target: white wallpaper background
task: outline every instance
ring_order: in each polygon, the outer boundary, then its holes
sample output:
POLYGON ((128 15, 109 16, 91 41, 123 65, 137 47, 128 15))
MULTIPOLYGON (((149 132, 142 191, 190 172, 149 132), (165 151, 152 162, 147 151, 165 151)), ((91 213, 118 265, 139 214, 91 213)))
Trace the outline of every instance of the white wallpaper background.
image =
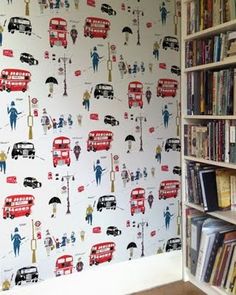
MULTIPOLYGON (((1 184, 0 205, 2 209, 0 227, 1 238, 0 255, 2 289, 12 288, 17 284, 28 284, 55 276, 100 267, 104 264, 113 263, 174 250, 180 247, 179 176, 180 156, 178 143, 179 135, 179 100, 180 96, 178 68, 180 64, 180 54, 176 47, 180 31, 179 1, 136 0, 92 1, 0 0, 0 32, 2 39, 0 50, 0 152, 0 180, 1 184), (110 22, 110 27, 104 31, 100 20, 94 20, 98 31, 92 38, 83 36, 86 17, 104 18, 110 22), (90 131, 101 131, 99 137, 101 150, 88 151, 88 136, 90 131), (107 97, 107 91, 97 99, 95 93, 97 84, 110 84, 114 89, 114 98, 107 97), (60 17, 68 24, 53 31, 56 43, 51 48, 49 22, 54 18, 54 25, 60 17), (69 141, 64 150, 52 146, 56 137, 58 142, 64 137, 69 141), (129 82, 135 82, 141 89, 141 94, 131 94, 132 90, 128 90, 129 82), (159 199, 161 181, 169 181, 164 193, 165 199, 159 199), (157 86, 159 79, 172 79, 177 80, 161 80, 164 97, 157 96, 157 86), (99 200, 100 196, 111 196, 103 208, 99 211, 99 200), (30 81, 23 83, 22 70, 30 71, 30 81), (29 155, 29 143, 33 143, 36 155, 31 159, 29 155), (130 100, 131 108, 128 103, 128 95, 140 97, 136 104, 130 100), (164 148, 169 138, 174 138, 170 150, 164 148), (32 34, 25 34, 25 28, 31 22, 32 34), (77 161, 74 146, 79 145, 81 150, 77 161), (96 183, 96 175, 101 167, 101 182, 96 183), (89 97, 89 111, 83 103, 85 96, 89 97), (33 177, 40 183, 33 188, 32 180, 26 177, 33 177), (66 49, 61 44, 59 38, 67 40, 66 49), (159 48, 159 56, 154 54, 155 42, 159 48), (109 4, 113 9, 110 16, 105 4, 109 4), (46 82, 51 76, 55 79, 53 85, 46 82), (106 132, 111 131, 113 135, 111 143, 106 132), (9 31, 12 22, 19 28, 9 31), (164 50, 163 43, 167 38, 170 42, 164 50), (134 192, 138 187, 140 195, 138 200, 134 192), (111 208, 111 199, 116 199, 116 204, 111 208), (161 159, 156 156, 156 149, 161 153, 161 159), (92 213, 92 219, 86 217, 87 212, 92 213), (99 56, 97 70, 95 56, 99 56), (23 155, 17 155, 24 146, 23 155), (71 35, 72 28, 74 32, 74 43, 71 35), (53 160, 59 160, 55 168, 53 160), (131 204, 135 210, 131 216, 131 204), (103 39, 96 34, 105 34, 103 39), (161 19, 167 12, 166 19, 161 19), (113 121, 106 115, 114 117, 113 121), (60 264, 56 263, 61 256, 60 264), (32 55, 31 59, 25 53, 32 55)), ((92 140, 92 150, 95 145, 95 136, 92 140)))

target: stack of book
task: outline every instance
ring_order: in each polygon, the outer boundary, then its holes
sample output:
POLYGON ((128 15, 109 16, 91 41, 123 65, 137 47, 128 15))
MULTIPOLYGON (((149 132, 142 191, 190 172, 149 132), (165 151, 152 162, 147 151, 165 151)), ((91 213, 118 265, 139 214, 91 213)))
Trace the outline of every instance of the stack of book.
POLYGON ((212 120, 203 125, 199 125, 195 124, 184 125, 184 152, 185 156, 190 156, 203 159, 222 162, 232 163, 236 163, 236 120, 212 120))
POLYGON ((230 68, 216 71, 203 71, 191 72, 187 73, 187 115, 236 115, 236 69, 230 68))
POLYGON ((203 30, 220 24, 235 19, 236 15, 236 5, 235 0, 202 0, 196 1, 195 0, 187 2, 187 34, 192 34, 201 30, 203 30))
POLYGON ((186 231, 187 239, 186 238, 187 246, 187 258, 186 263, 192 275, 194 275, 197 280, 208 283, 214 286, 220 287, 225 290, 226 293, 231 294, 235 294, 236 288, 236 226, 221 220, 209 217, 209 216, 200 214, 199 211, 189 208, 186 213, 187 215, 186 231))
POLYGON ((191 40, 186 42, 185 46, 186 64, 186 68, 199 65, 222 61, 231 56, 236 55, 235 42, 235 37, 236 31, 227 31, 227 32, 215 35, 215 36, 202 39, 197 39, 191 40))
POLYGON ((236 172, 233 170, 226 169, 190 161, 187 161, 186 164, 186 198, 189 203, 198 205, 202 206, 203 210, 206 212, 212 212, 218 210, 229 210, 236 211, 236 172))

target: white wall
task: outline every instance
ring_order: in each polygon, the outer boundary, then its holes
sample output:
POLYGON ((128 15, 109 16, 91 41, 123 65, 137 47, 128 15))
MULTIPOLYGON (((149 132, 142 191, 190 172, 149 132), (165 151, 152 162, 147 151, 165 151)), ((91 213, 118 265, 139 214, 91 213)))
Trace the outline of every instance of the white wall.
POLYGON ((165 253, 153 256, 146 257, 128 262, 123 262, 98 268, 93 268, 87 271, 77 274, 68 275, 63 277, 50 279, 34 285, 28 285, 25 287, 20 287, 13 290, 4 292, 7 295, 34 295, 49 294, 66 295, 81 294, 123 295, 148 289, 182 279, 182 251, 174 251, 169 253, 165 253))

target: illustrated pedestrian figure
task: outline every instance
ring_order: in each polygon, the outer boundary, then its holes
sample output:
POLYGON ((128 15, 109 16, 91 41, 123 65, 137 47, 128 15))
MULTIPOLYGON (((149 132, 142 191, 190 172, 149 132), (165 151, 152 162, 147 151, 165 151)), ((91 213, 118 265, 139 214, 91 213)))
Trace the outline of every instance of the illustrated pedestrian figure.
POLYGON ((69 113, 67 121, 68 123, 69 128, 71 128, 73 124, 72 115, 70 114, 69 113))
POLYGON ((51 250, 53 250, 53 240, 51 236, 50 237, 50 233, 48 229, 46 232, 46 236, 44 240, 44 245, 46 250, 47 256, 51 256, 50 255, 51 250))
POLYGON ((83 270, 83 266, 84 266, 83 262, 81 260, 81 256, 80 258, 79 256, 78 261, 76 265, 76 270, 79 272, 83 270))
POLYGON ((93 209, 91 205, 89 205, 86 210, 86 220, 88 223, 88 224, 92 225, 92 224, 93 215, 92 217, 93 209))
POLYGON ((85 239, 85 232, 86 231, 82 230, 80 232, 80 237, 81 241, 84 241, 85 239))
POLYGON ((97 48, 96 45, 93 49, 93 52, 90 52, 90 57, 91 55, 92 62, 94 73, 98 71, 98 68, 99 60, 102 59, 97 52, 97 48))
POLYGON ((77 161, 79 160, 80 152, 81 152, 81 148, 78 141, 77 142, 76 140, 75 145, 73 149, 74 154, 77 161))
POLYGON ((76 240, 75 233, 76 232, 72 231, 70 238, 72 245, 73 247, 76 240))
POLYGON ((61 133, 63 126, 64 128, 65 123, 64 116, 63 114, 61 115, 60 115, 58 123, 58 125, 57 125, 61 133))
POLYGON ((145 168, 144 166, 143 173, 144 179, 146 179, 148 175, 147 170, 146 166, 145 168))
POLYGON ((86 90, 83 95, 83 104, 86 110, 87 108, 88 112, 90 108, 90 100, 91 96, 88 90, 86 90))
POLYGON ((139 68, 136 60, 133 65, 133 70, 132 71, 134 75, 135 78, 138 71, 139 73, 139 68))
POLYGON ((152 95, 152 91, 151 93, 150 87, 147 87, 147 89, 145 93, 145 96, 147 100, 147 101, 149 105, 152 95))
POLYGON ((166 24, 166 19, 168 12, 165 6, 165 2, 162 2, 162 6, 160 6, 160 8, 161 20, 162 24, 166 24))
POLYGON ((156 153, 155 157, 158 163, 161 163, 161 155, 162 149, 160 145, 159 144, 156 148, 156 153))
POLYGON ((3 38, 3 32, 4 30, 2 25, 0 25, 0 46, 2 46, 3 38))
POLYGON ((70 4, 68 0, 64 0, 64 4, 65 8, 69 8, 70 6, 70 4))
POLYGON ((4 151, 1 151, 0 154, 0 171, 3 171, 4 175, 6 172, 6 162, 7 156, 4 151))
POLYGON ((73 44, 75 44, 76 40, 78 36, 78 32, 75 26, 76 25, 72 25, 72 28, 70 32, 70 35, 72 39, 73 44))
POLYGON ((96 183, 98 185, 102 184, 101 183, 101 180, 102 172, 106 170, 107 169, 103 169, 100 164, 100 160, 98 159, 96 162, 96 166, 95 163, 93 168, 95 173, 96 183))
POLYGON ((15 106, 15 102, 13 100, 11 103, 10 109, 8 106, 7 111, 9 115, 10 113, 10 118, 9 116, 10 122, 11 130, 16 129, 16 123, 18 115, 22 113, 20 112, 18 112, 15 106))
POLYGON ((124 76, 125 73, 126 75, 127 71, 125 63, 123 59, 123 57, 124 56, 120 55, 120 61, 118 63, 118 67, 121 77, 122 80, 124 76))
POLYGON ((47 132, 51 127, 50 120, 49 115, 48 117, 45 107, 43 110, 43 116, 41 118, 41 124, 43 128, 44 134, 45 136, 47 133, 47 132))
POLYGON ((164 213, 165 225, 167 231, 169 228, 171 217, 173 217, 173 214, 170 213, 169 208, 167 205, 165 212, 164 210, 164 213))
POLYGON ((61 248, 60 247, 60 242, 58 238, 56 238, 55 243, 56 250, 57 249, 61 248))
POLYGON ((133 172, 130 173, 131 181, 132 183, 135 179, 135 176, 133 172))
POLYGON ((143 60, 140 65, 140 69, 142 74, 144 74, 145 70, 145 66, 143 60))
POLYGON ((79 9, 79 0, 74 0, 75 9, 79 9))
POLYGON ((137 181, 142 177, 142 175, 139 167, 136 171, 135 178, 136 182, 137 181))
POLYGON ((153 178, 155 175, 155 167, 152 167, 151 170, 151 174, 153 178))
POLYGON ((53 0, 49 0, 49 8, 52 10, 54 8, 54 4, 53 0))
POLYGON ((29 16, 30 12, 29 14, 29 6, 30 0, 24 0, 25 4, 25 15, 28 16, 29 16))
POLYGON ((21 242, 24 238, 25 237, 21 237, 21 235, 19 233, 18 227, 16 227, 14 231, 14 234, 11 234, 11 241, 13 241, 13 248, 15 257, 18 256, 19 256, 19 254, 21 242))
POLYGON ((8 4, 12 4, 12 0, 8 0, 8 4))
POLYGON ((53 132, 56 133, 57 129, 57 123, 55 118, 52 119, 52 124, 53 132))
POLYGON ((159 52, 160 46, 158 42, 159 41, 156 41, 153 46, 153 54, 156 59, 159 60, 159 52))
POLYGON ((148 197, 148 203, 151 210, 153 202, 154 201, 154 197, 152 193, 152 191, 150 191, 148 197))
MULTIPOLYGON (((64 247, 62 248, 66 247, 67 243, 67 235, 65 232, 63 236, 62 235, 61 247, 64 247)), ((64 249, 63 248, 63 250, 64 250, 64 249)))
POLYGON ((61 5, 61 0, 56 0, 55 8, 59 9, 61 5))
POLYGON ((164 108, 164 110, 162 110, 162 114, 164 123, 164 127, 167 128, 168 128, 169 118, 172 114, 169 113, 167 105, 165 105, 164 108))
POLYGON ((123 169, 121 173, 121 179, 122 177, 124 187, 126 187, 126 185, 129 181, 130 179, 129 178, 129 174, 127 168, 126 170, 126 166, 127 165, 123 164, 123 169))
POLYGON ((149 72, 152 73, 153 68, 153 64, 151 63, 148 64, 149 72))

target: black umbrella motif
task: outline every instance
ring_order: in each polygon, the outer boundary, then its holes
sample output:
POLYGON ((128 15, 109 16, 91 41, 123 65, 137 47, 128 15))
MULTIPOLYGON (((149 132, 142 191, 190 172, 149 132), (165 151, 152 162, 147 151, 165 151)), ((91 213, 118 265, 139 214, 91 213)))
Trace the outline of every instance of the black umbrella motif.
POLYGON ((136 243, 132 242, 130 242, 127 246, 127 250, 131 251, 130 252, 130 254, 129 252, 130 256, 129 260, 131 260, 133 256, 133 249, 136 248, 137 248, 137 247, 136 243))
POLYGON ((53 207, 53 211, 51 216, 53 219, 53 217, 55 218, 56 217, 57 205, 57 204, 61 204, 61 200, 57 197, 52 197, 49 201, 49 203, 47 204, 51 205, 52 203, 53 207))
POLYGON ((126 135, 125 141, 128 141, 128 149, 127 153, 130 153, 130 151, 132 147, 132 140, 134 143, 135 139, 133 135, 128 135, 127 137, 126 135))
POLYGON ((129 36, 130 34, 134 34, 133 33, 130 27, 126 26, 122 29, 122 33, 125 33, 125 40, 124 45, 127 45, 128 44, 129 36))
POLYGON ((54 84, 58 84, 58 82, 56 78, 51 76, 47 78, 45 82, 45 84, 49 84, 49 95, 48 95, 50 98, 53 93, 53 88, 54 84))

